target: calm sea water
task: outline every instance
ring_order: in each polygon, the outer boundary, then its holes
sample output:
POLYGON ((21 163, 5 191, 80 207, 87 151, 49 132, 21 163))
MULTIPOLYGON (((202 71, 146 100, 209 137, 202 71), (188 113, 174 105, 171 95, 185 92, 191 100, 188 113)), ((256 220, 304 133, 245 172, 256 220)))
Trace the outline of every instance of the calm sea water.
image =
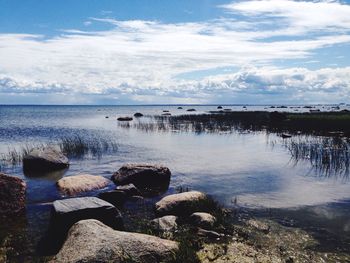
MULTIPOLYGON (((127 129, 119 126, 116 118, 120 116, 130 116, 136 112, 140 112, 146 115, 162 114, 163 110, 168 110, 173 114, 184 114, 188 108, 197 108, 195 114, 215 110, 217 106, 183 106, 182 111, 175 106, 0 106, 0 154, 27 144, 34 144, 50 142, 63 137, 75 135, 86 136, 101 136, 118 143, 118 152, 103 155, 102 158, 86 157, 82 159, 72 159, 70 168, 64 173, 59 173, 43 178, 32 178, 24 176, 21 166, 6 166, 0 168, 5 172, 25 179, 28 185, 27 196, 28 206, 26 220, 22 230, 29 233, 38 239, 42 234, 47 223, 50 202, 64 197, 56 189, 55 182, 63 176, 69 176, 81 173, 87 173, 109 177, 125 163, 160 163, 169 167, 173 171, 169 192, 174 192, 177 187, 185 187, 206 192, 227 206, 235 206, 256 216, 270 217, 288 225, 298 226, 307 230, 319 239, 323 249, 340 249, 350 253, 350 180, 333 176, 325 177, 319 176, 307 162, 292 163, 290 153, 282 146, 281 139, 275 135, 262 132, 253 133, 245 132, 198 134, 187 132, 147 132, 131 128, 127 129), (275 142, 272 148, 271 141, 275 142)), ((246 110, 277 110, 264 106, 247 106, 246 110)), ((283 111, 309 111, 302 108, 288 108, 283 111)), ((331 106, 316 106, 323 111, 333 110, 331 106)), ((0 231, 12 231, 10 226, 0 226, 0 231)), ((233 110, 242 110, 242 106, 224 106, 233 110)))

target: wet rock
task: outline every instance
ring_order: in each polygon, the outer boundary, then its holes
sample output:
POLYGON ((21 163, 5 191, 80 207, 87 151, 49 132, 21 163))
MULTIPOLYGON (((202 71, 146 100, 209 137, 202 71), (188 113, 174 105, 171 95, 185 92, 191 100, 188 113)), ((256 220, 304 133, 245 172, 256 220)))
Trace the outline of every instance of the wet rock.
POLYGON ((119 121, 131 121, 134 119, 131 117, 120 117, 116 119, 119 121))
POLYGON ((144 115, 141 113, 138 112, 134 114, 134 117, 139 118, 139 117, 143 117, 144 115))
POLYGON ((222 106, 218 106, 217 109, 223 109, 223 107, 222 106))
POLYGON ((290 138, 293 136, 289 134, 283 134, 280 136, 284 139, 290 138))
POLYGON ((187 109, 188 112, 192 112, 196 111, 196 109, 192 109, 194 108, 190 109, 187 109))
POLYGON ((163 191, 167 189, 169 185, 170 181, 171 173, 167 167, 155 165, 141 164, 128 164, 121 167, 117 172, 113 174, 112 179, 115 183, 119 185, 134 184, 137 188, 141 190, 158 191, 163 191))
POLYGON ((53 147, 47 147, 43 148, 36 148, 30 151, 28 155, 24 156, 23 161, 23 167, 24 171, 28 173, 37 171, 41 172, 57 170, 64 169, 69 166, 69 162, 67 157, 59 150, 53 147))
POLYGON ((201 211, 204 207, 204 202, 207 198, 206 194, 196 191, 188 191, 190 192, 185 192, 177 194, 169 195, 165 197, 156 203, 156 213, 159 215, 189 215, 195 212, 201 211))
POLYGON ((179 106, 181 107, 176 108, 179 109, 183 109, 183 107, 179 106))
POLYGON ((177 228, 177 219, 179 219, 175 216, 170 215, 168 216, 164 216, 160 218, 157 218, 151 221, 151 226, 156 230, 162 232, 171 232, 176 230, 177 228))
POLYGON ((25 206, 25 201, 26 183, 22 179, 4 174, 0 172, 0 216, 4 216, 11 215, 18 213, 24 210, 25 206))
POLYGON ((58 180, 57 185, 60 191, 61 191, 69 195, 71 195, 89 191, 103 188, 112 182, 110 180, 101 176, 98 176, 86 174, 81 174, 79 175, 72 176, 61 178, 63 179, 58 180))
POLYGON ((163 113, 162 116, 171 116, 171 113, 163 113))
POLYGON ((172 260, 178 248, 178 244, 175 242, 144 234, 116 231, 96 220, 84 220, 75 224, 69 231, 68 236, 62 248, 52 261, 56 263, 64 263, 68 262, 72 263, 85 262, 112 262, 116 263, 123 262, 148 263, 161 262, 167 262, 172 260))
POLYGON ((127 199, 127 195, 124 191, 116 190, 112 190, 114 191, 110 191, 99 193, 98 197, 118 207, 120 207, 124 204, 127 199))
POLYGON ((129 184, 125 185, 121 185, 116 187, 116 190, 121 191, 122 191, 129 197, 133 196, 137 196, 141 195, 141 193, 134 184, 129 184))
POLYGON ((199 212, 194 212, 190 217, 190 219, 191 223, 197 226, 203 227, 205 228, 209 228, 213 227, 214 223, 216 222, 216 218, 210 214, 209 213, 199 212))
POLYGON ((68 199, 60 200, 53 202, 52 218, 51 225, 54 231, 58 232, 66 233, 71 226, 75 223, 81 220, 86 219, 94 219, 99 220, 105 224, 115 229, 123 229, 123 222, 122 217, 119 211, 112 204, 105 201, 101 199, 94 197, 82 197, 78 198, 72 198, 68 199))

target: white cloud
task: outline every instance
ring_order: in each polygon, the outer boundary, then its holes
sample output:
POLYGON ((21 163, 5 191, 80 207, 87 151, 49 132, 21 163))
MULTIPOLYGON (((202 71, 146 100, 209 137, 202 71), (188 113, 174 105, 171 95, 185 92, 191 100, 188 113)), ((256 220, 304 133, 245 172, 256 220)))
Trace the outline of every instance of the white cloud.
POLYGON ((253 94, 284 94, 297 90, 297 92, 318 92, 321 99, 323 92, 331 91, 335 94, 348 96, 349 85, 349 68, 312 71, 305 69, 276 69, 273 65, 276 60, 288 60, 306 58, 310 61, 318 60, 313 55, 317 49, 350 43, 350 36, 346 31, 349 27, 349 6, 335 2, 298 2, 287 0, 263 0, 233 3, 224 7, 231 12, 239 12, 244 15, 259 16, 256 23, 250 18, 239 20, 235 17, 195 23, 164 23, 157 21, 144 21, 140 20, 120 21, 109 18, 100 19, 96 18, 90 19, 93 23, 108 23, 113 29, 102 31, 85 31, 73 29, 65 29, 61 35, 47 39, 40 35, 18 34, 0 34, 0 93, 17 93, 54 92, 69 94, 113 94, 118 97, 128 97, 134 100, 151 102, 162 98, 178 102, 187 96, 191 102, 210 102, 227 93, 227 98, 231 98, 242 92, 253 94), (208 76, 205 80, 195 81, 181 80, 176 76, 198 70, 208 70, 208 76), (309 30, 314 30, 327 29, 315 35, 270 41, 265 39, 272 36, 291 35, 309 30), (222 67, 231 67, 242 68, 238 73, 219 76, 210 76, 210 71, 222 67), (287 28, 271 27, 274 22, 269 17, 281 19, 287 24, 287 28), (328 9, 330 18, 318 19, 319 14, 325 16, 328 9), (303 77, 303 82, 295 78, 296 71, 303 77), (334 13, 339 11, 339 16, 335 17, 334 13))

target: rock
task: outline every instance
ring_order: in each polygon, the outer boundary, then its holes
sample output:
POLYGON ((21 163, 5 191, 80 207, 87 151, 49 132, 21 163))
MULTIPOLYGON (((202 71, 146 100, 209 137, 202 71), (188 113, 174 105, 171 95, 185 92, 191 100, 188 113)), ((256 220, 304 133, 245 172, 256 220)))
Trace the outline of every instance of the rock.
POLYGON ((47 171, 58 170, 66 168, 70 165, 67 157, 60 151, 52 147, 46 147, 44 148, 36 148, 30 151, 28 155, 24 156, 23 161, 23 168, 25 172, 32 172, 38 171, 42 172, 47 171))
POLYGON ((134 117, 138 117, 137 118, 145 116, 141 113, 138 112, 134 114, 134 117))
POLYGON ((126 185, 117 186, 115 190, 122 191, 129 197, 133 196, 137 196, 141 195, 140 191, 138 190, 134 184, 128 184, 126 185))
POLYGON ((196 109, 192 109, 194 108, 190 109, 187 109, 188 112, 192 112, 196 111, 196 109))
POLYGON ((282 134, 281 136, 283 139, 290 138, 293 136, 289 134, 282 134))
POLYGON ((223 107, 222 106, 218 106, 217 109, 223 109, 223 107))
POLYGON ((118 190, 114 190, 112 191, 111 191, 99 193, 98 197, 118 207, 120 207, 124 204, 127 199, 127 195, 126 192, 118 190))
POLYGON ((21 179, 17 177, 10 176, 2 173, 0 173, 0 216, 12 215, 20 212, 24 210, 25 206, 25 201, 26 183, 21 179))
POLYGON ((112 182, 108 179, 102 176, 98 176, 86 174, 81 174, 79 175, 72 176, 61 178, 63 179, 58 180, 57 185, 60 191, 61 191, 69 195, 71 195, 79 193, 103 188, 112 182))
POLYGON ((157 218, 151 221, 151 226, 156 230, 162 232, 171 232, 177 229, 177 222, 176 222, 178 218, 175 216, 170 215, 168 216, 164 216, 160 218, 157 218))
POLYGON ((189 215, 195 212, 202 211, 200 210, 205 209, 204 204, 207 197, 205 194, 197 191, 188 191, 190 192, 185 192, 177 194, 169 195, 165 197, 156 203, 156 213, 159 215, 189 215))
POLYGON ((252 227, 266 234, 269 233, 270 229, 270 226, 267 224, 261 221, 256 220, 252 219, 251 219, 246 222, 247 225, 252 227))
POLYGON ((70 230, 67 238, 63 246, 59 252, 51 262, 59 263, 98 262, 112 262, 116 263, 127 262, 143 263, 168 262, 172 260, 178 249, 177 242, 163 239, 153 236, 143 234, 126 232, 116 231, 96 220, 84 220, 75 224, 70 230))
POLYGON ((222 237, 225 235, 215 232, 216 231, 211 231, 200 228, 198 228, 198 233, 197 231, 198 236, 207 237, 205 238, 213 239, 217 239, 222 237))
POLYGON ((164 114, 165 113, 169 112, 169 110, 163 110, 164 114))
POLYGON ((162 116, 171 116, 171 113, 163 113, 162 116))
POLYGON ((132 183, 141 190, 145 190, 155 192, 167 190, 170 182, 171 172, 167 167, 154 165, 142 164, 128 164, 121 167, 117 172, 113 174, 112 179, 116 184, 123 185, 132 183))
POLYGON ((120 117, 116 119, 119 121, 131 121, 134 119, 131 117, 120 117))
POLYGON ((109 116, 105 116, 105 118, 109 118, 109 116))
POLYGON ((181 107, 176 108, 179 109, 183 109, 183 107, 179 106, 181 107))
POLYGON ((210 214, 209 213, 199 212, 194 212, 190 217, 190 219, 191 223, 197 226, 203 227, 205 228, 209 228, 213 227, 214 223, 216 222, 216 218, 210 214))
POLYGON ((58 200, 53 203, 51 226, 55 232, 66 233, 71 226, 75 223, 81 220, 86 219, 95 219, 99 220, 105 224, 115 229, 123 229, 123 222, 122 217, 119 211, 111 204, 101 199, 94 197, 81 197, 79 198, 73 198, 61 200, 58 200))

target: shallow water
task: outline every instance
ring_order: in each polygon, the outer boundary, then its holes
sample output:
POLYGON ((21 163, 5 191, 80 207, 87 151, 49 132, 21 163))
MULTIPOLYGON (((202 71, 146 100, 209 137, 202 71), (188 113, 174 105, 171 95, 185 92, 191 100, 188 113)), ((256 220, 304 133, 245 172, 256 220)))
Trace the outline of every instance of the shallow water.
MULTIPOLYGON (((205 133, 197 134, 190 132, 147 132, 137 129, 120 127, 116 118, 122 116, 130 116, 136 112, 141 112, 146 115, 162 114, 163 110, 168 110, 173 114, 184 114, 188 108, 196 108, 198 113, 216 110, 216 106, 183 106, 182 111, 175 106, 0 106, 0 153, 6 153, 8 149, 18 148, 27 143, 32 144, 48 142, 67 136, 77 135, 84 136, 102 136, 118 143, 118 151, 114 153, 107 153, 100 159, 90 156, 80 159, 72 159, 69 170, 44 177, 29 177, 24 175, 21 166, 6 166, 1 168, 4 172, 24 178, 28 183, 26 222, 21 230, 29 233, 30 238, 39 239, 47 225, 51 202, 60 198, 66 198, 57 191, 55 183, 59 178, 80 173, 88 173, 110 177, 123 163, 132 162, 161 163, 171 168, 172 176, 169 192, 174 192, 177 187, 186 187, 206 192, 227 206, 235 206, 254 215, 274 218, 288 225, 299 226, 308 230, 321 241, 320 249, 338 249, 350 252, 350 183, 348 179, 335 176, 322 177, 311 167, 309 162, 303 161, 296 163, 292 162, 290 154, 283 145, 282 140, 277 135, 260 132, 205 133)), ((266 106, 247 106, 247 110, 277 110, 266 106)), ((282 111, 309 111, 301 108, 276 109, 282 111)), ((11 232, 11 227, 2 225, 0 231, 11 232)), ((242 106, 224 106, 233 110, 242 110, 242 106)), ((331 106, 316 106, 321 110, 332 110, 331 106)))

